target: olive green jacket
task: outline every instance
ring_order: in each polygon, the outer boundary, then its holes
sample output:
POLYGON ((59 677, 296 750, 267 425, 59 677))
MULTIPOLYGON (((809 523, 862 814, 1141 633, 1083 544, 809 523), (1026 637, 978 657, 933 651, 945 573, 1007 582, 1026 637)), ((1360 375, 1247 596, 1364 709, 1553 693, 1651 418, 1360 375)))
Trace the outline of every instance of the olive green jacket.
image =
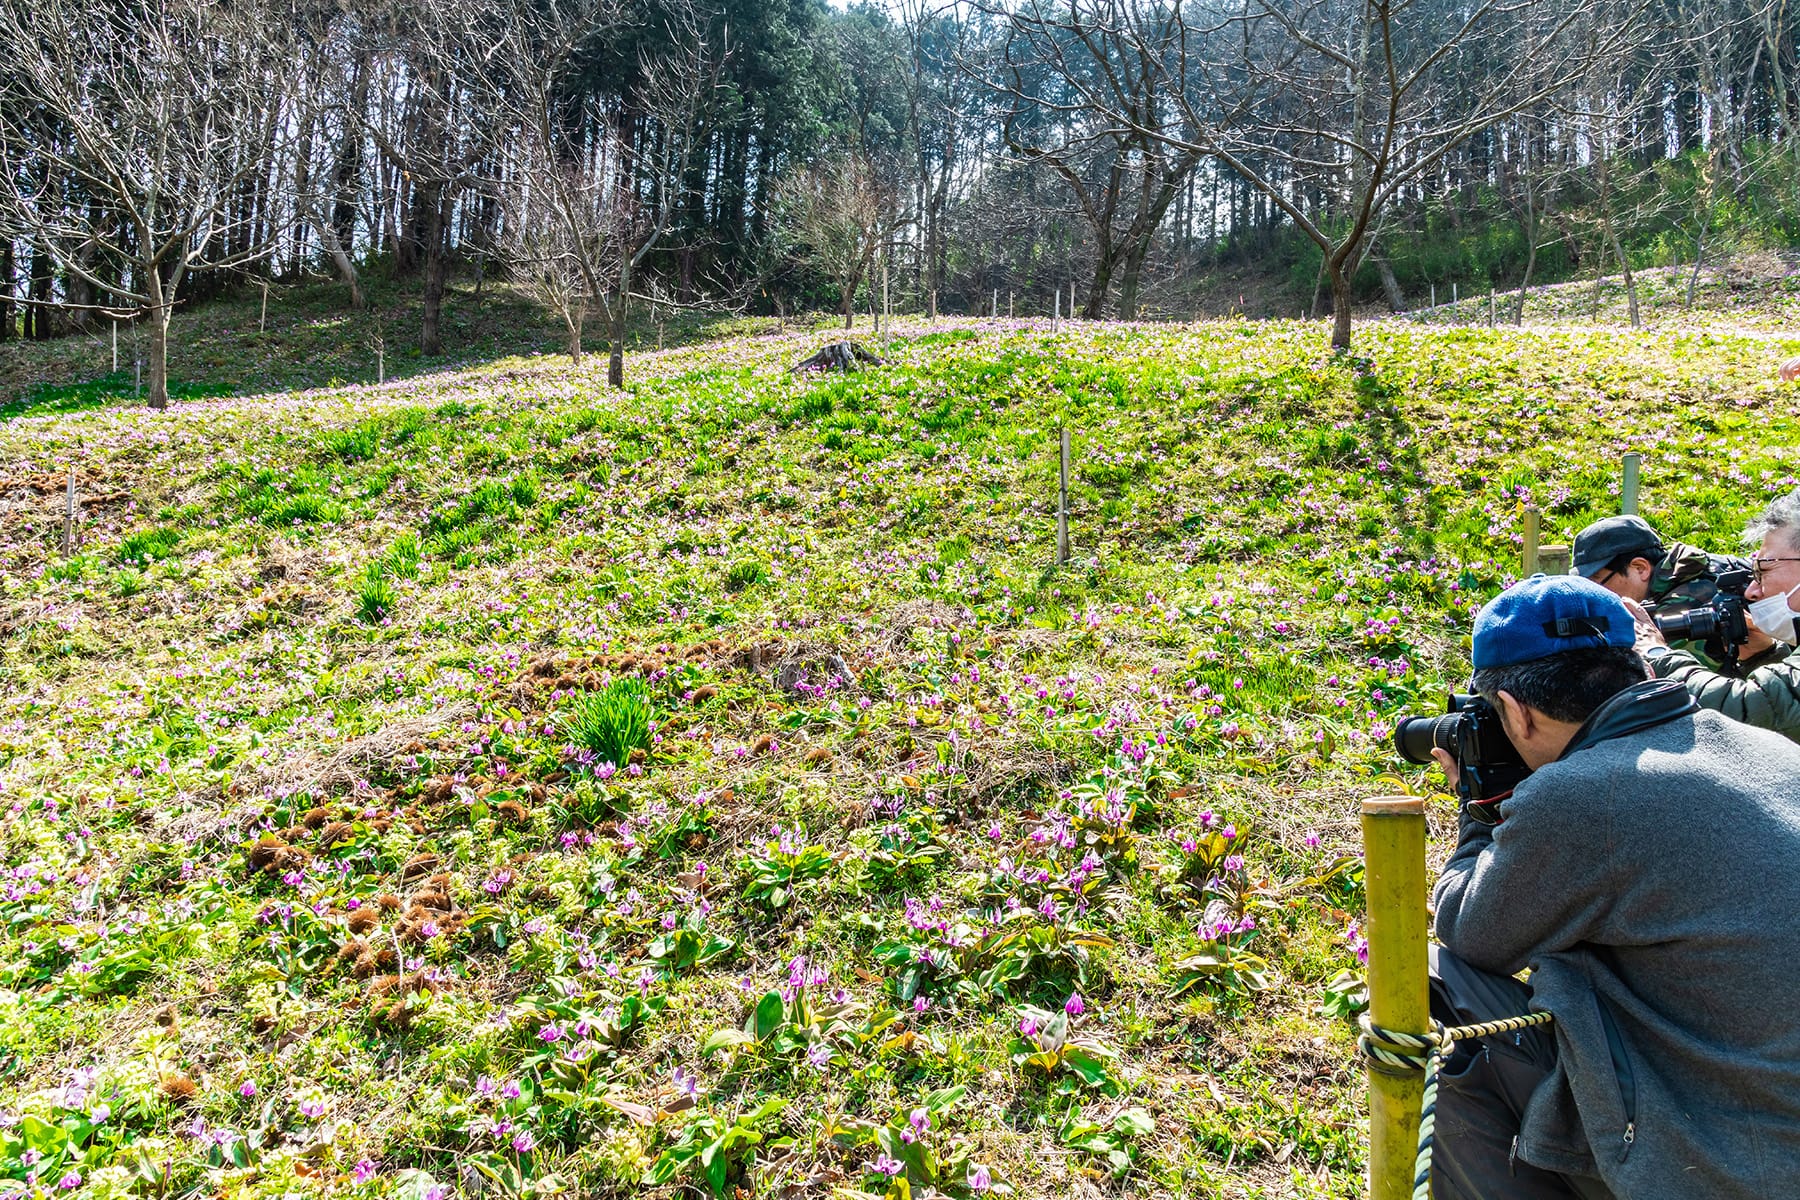
POLYGON ((1800 743, 1800 666, 1791 661, 1777 661, 1755 668, 1739 679, 1714 672, 1688 651, 1675 650, 1648 659, 1653 674, 1660 679, 1673 679, 1682 682, 1698 704, 1734 720, 1783 735, 1800 743))

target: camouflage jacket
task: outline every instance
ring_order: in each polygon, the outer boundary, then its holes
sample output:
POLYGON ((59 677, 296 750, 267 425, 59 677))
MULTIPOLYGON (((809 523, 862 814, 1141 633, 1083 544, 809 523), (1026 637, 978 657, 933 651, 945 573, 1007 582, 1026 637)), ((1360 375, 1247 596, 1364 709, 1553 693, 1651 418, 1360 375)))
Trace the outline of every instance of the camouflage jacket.
MULTIPOLYGON (((1718 592, 1717 575, 1729 570, 1750 570, 1750 560, 1741 556, 1716 555, 1680 542, 1671 542, 1654 569, 1644 606, 1653 616, 1668 617, 1710 605, 1718 592)), ((1724 647, 1716 638, 1703 643, 1684 640, 1671 640, 1671 648, 1689 652, 1707 666, 1717 669, 1724 660, 1724 647)), ((1745 658, 1740 665, 1746 670, 1786 658, 1789 648, 1779 647, 1753 658, 1745 658)))

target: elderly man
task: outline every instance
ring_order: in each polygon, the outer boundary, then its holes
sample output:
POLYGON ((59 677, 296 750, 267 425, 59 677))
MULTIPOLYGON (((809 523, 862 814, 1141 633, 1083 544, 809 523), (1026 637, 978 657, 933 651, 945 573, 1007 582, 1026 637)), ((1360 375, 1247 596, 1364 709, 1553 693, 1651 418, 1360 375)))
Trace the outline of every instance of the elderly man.
MULTIPOLYGON (((1580 578, 1536 576, 1504 592, 1480 611, 1473 630, 1473 687, 1495 710, 1529 772, 1491 817, 1465 806, 1458 845, 1437 884, 1433 1007, 1438 1020, 1457 1025, 1542 1009, 1554 1014, 1553 1026, 1461 1043, 1440 1076, 1433 1186, 1436 1199, 1574 1197, 1765 1200, 1792 1194, 1800 1177, 1800 1011, 1790 1001, 1800 986, 1800 746, 1698 708, 1680 685, 1649 679, 1633 644, 1632 619, 1620 598, 1580 578)), ((1454 787, 1458 764, 1436 752, 1454 787)))
MULTIPOLYGON (((1656 678, 1680 681, 1700 705, 1732 718, 1800 741, 1800 667, 1790 658, 1757 666, 1740 679, 1717 673, 1692 653, 1670 648, 1644 607, 1633 605, 1639 647, 1656 678)), ((1745 593, 1753 633, 1747 651, 1771 639, 1784 651, 1796 642, 1794 596, 1800 593, 1800 489, 1775 500, 1746 531, 1747 538, 1761 542, 1750 564, 1754 578, 1745 593)), ((1766 652, 1759 656, 1763 661, 1775 656, 1766 652)))

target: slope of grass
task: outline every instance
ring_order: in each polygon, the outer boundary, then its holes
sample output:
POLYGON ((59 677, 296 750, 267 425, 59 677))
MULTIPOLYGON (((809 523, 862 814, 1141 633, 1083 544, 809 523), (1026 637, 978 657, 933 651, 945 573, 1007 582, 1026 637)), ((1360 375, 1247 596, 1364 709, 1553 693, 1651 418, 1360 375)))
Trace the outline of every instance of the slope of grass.
POLYGON ((1720 546, 1790 475, 1800 392, 1774 386, 1767 341, 1711 334, 1368 328, 1354 360, 1332 361, 1317 325, 1233 323, 1073 330, 954 321, 904 329, 887 368, 832 379, 790 375, 813 338, 738 340, 657 356, 624 394, 560 363, 519 359, 387 385, 17 419, 0 428, 0 723, 0 1111, 0 1174, 84 1196, 659 1194, 975 1195, 1357 1196, 1365 1136, 1350 1023, 1360 891, 1354 800, 1427 780, 1395 763, 1385 739, 1398 714, 1433 710, 1465 673, 1469 614, 1515 570, 1521 502, 1542 506, 1550 541, 1615 508, 1618 454, 1643 453, 1645 513, 1670 533, 1720 546), (1056 445, 1071 428, 1074 561, 1054 567, 1056 445), (61 486, 72 467, 86 502, 80 553, 59 554, 61 486))

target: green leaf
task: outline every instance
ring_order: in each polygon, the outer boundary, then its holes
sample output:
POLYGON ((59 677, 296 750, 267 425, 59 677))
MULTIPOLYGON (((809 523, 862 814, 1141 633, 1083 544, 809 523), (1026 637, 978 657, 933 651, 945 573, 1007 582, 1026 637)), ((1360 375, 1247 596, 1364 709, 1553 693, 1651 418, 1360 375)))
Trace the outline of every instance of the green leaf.
POLYGON ((1132 1137, 1141 1137, 1151 1135, 1155 1129, 1155 1119, 1146 1111, 1140 1108, 1129 1108, 1120 1112, 1113 1120, 1113 1128, 1119 1132, 1132 1137))
POLYGON ((709 1057, 722 1049, 739 1047, 756 1044, 756 1038, 740 1029, 732 1028, 717 1030, 708 1037, 702 1048, 702 1057, 709 1057))
POLYGON ((784 1022, 785 1014, 784 1002, 778 992, 772 990, 760 1000, 756 1008, 754 1016, 755 1040, 764 1041, 784 1022))

